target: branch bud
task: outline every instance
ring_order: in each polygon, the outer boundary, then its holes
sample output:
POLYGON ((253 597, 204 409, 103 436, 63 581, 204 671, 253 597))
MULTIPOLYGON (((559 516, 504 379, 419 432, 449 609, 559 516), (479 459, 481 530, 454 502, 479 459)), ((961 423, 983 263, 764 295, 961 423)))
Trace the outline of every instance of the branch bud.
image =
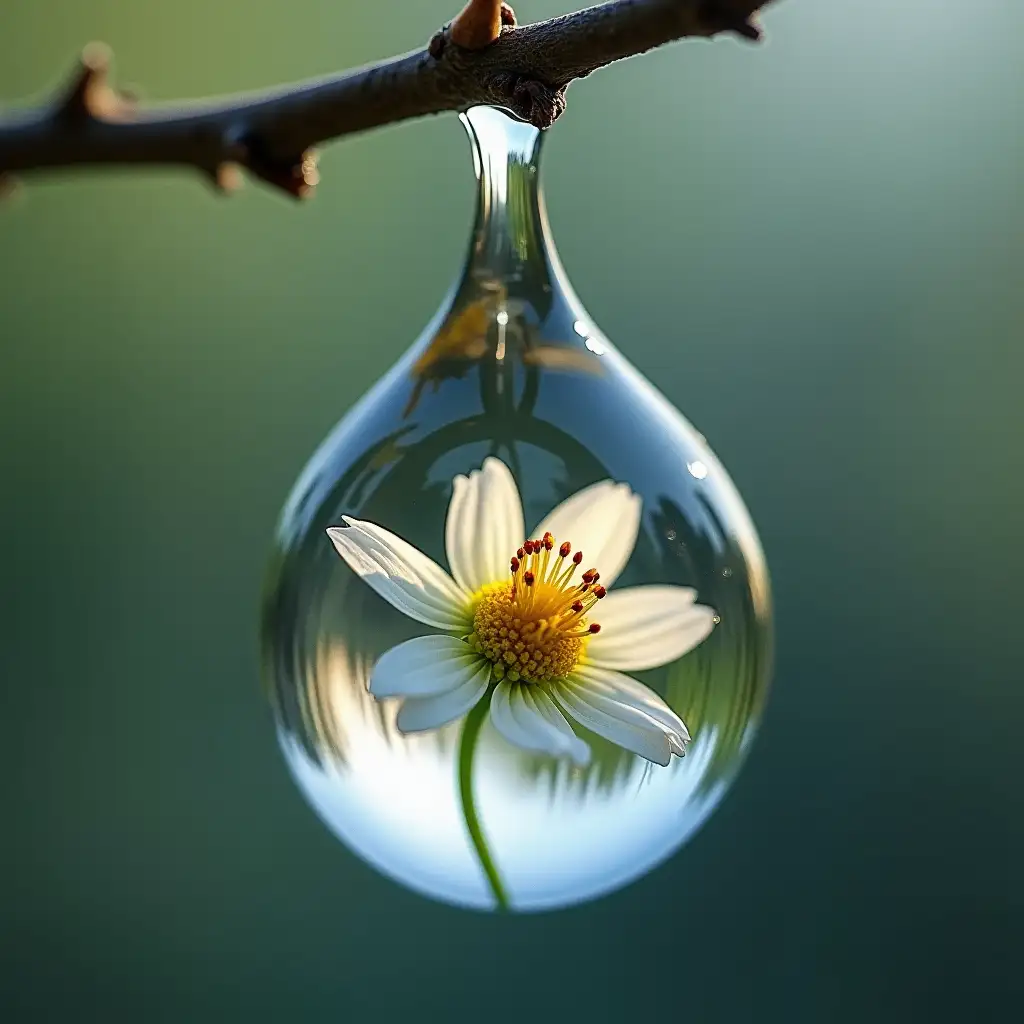
POLYGON ((450 30, 451 40, 458 46, 471 50, 482 49, 496 40, 500 35, 504 25, 515 26, 515 13, 509 5, 498 0, 470 0, 453 21, 450 30))

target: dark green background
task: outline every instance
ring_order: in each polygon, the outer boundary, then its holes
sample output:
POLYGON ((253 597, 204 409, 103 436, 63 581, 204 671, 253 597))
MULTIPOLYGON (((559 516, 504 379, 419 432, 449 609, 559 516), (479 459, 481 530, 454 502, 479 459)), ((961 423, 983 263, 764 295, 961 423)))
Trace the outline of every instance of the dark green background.
MULTIPOLYGON (((568 113, 549 138, 545 174, 554 234, 575 287, 606 334, 705 432, 749 502, 772 567, 778 614, 777 680, 761 736, 731 795, 698 837, 671 862, 616 896, 554 915, 500 920, 438 906, 394 886, 348 854, 304 805, 280 760, 258 678, 256 622, 265 555, 278 508, 302 464, 332 424, 408 345, 437 307, 463 256, 473 199, 467 145, 453 116, 387 129, 328 148, 316 201, 298 207, 255 186, 225 202, 187 175, 155 173, 34 182, 0 213, 0 754, 2 773, 0 1016, 5 1021, 518 1020, 1007 1021, 1019 1011, 1024 849, 1021 819, 1024 286, 1023 9, 1011 0, 789 0, 767 14, 768 46, 693 43, 656 52, 572 87, 568 113)), ((0 0, 0 96, 14 100, 53 85, 82 43, 99 36, 116 48, 119 78, 161 99, 258 87, 366 61, 420 44, 455 8, 440 0, 295 0, 0 0)), ((573 4, 520 0, 525 20, 565 12, 573 4)))

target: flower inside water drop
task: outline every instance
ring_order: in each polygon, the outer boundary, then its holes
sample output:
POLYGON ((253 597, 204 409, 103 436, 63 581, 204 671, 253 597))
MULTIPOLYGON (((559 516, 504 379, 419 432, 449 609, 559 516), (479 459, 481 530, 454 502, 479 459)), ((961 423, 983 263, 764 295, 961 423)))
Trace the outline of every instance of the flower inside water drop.
POLYGON ((612 585, 629 560, 638 535, 642 511, 640 499, 626 485, 607 480, 589 486, 555 508, 530 535, 526 534, 520 494, 506 464, 489 457, 478 471, 454 478, 445 527, 445 544, 450 574, 417 548, 376 524, 344 517, 345 526, 327 530, 335 548, 350 568, 398 611, 441 632, 415 637, 384 652, 372 670, 369 689, 377 699, 402 701, 395 723, 405 733, 437 729, 463 716, 488 694, 491 723, 509 742, 527 751, 589 763, 590 749, 571 722, 657 764, 667 765, 673 755, 682 756, 690 736, 683 722, 661 697, 623 671, 640 671, 673 662, 701 643, 714 628, 715 610, 696 603, 694 589, 664 584, 613 590, 612 585), (601 569, 581 570, 585 551, 601 569))
POLYGON ((360 858, 421 894, 480 909, 543 910, 573 904, 623 886, 675 852, 716 808, 748 750, 764 700, 771 662, 770 588, 760 544, 741 499, 700 435, 618 354, 582 308, 559 270, 538 189, 541 132, 496 108, 477 107, 461 116, 472 137, 478 203, 465 271, 429 329, 320 446, 291 493, 277 532, 263 617, 264 655, 283 752, 302 793, 333 832, 360 858), (592 566, 607 594, 573 616, 569 598, 592 566), (560 584, 552 570, 564 542, 583 554, 571 580, 560 584), (526 556, 525 541, 552 536, 546 573, 526 556), (535 576, 532 607, 514 579, 513 555, 535 576))

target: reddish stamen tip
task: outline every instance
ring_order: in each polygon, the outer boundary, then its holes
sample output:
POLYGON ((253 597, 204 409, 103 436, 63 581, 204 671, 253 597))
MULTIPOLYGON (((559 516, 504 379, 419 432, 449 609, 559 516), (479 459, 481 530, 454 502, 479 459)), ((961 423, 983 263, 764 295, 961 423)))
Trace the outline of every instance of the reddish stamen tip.
POLYGON ((510 565, 511 571, 514 573, 518 571, 520 565, 520 561, 516 556, 511 559, 510 565))
POLYGON ((593 570, 593 575, 592 582, 597 582, 600 578, 600 574, 597 570, 593 570))
POLYGON ((573 610, 578 613, 582 613, 584 607, 582 601, 576 600, 571 606, 573 610))
POLYGON ((597 586, 593 592, 597 599, 601 599, 606 595, 607 591, 605 587, 601 586, 597 586))
POLYGON ((596 634, 600 632, 601 628, 600 624, 596 623, 592 623, 589 627, 589 632, 592 634, 596 634))
POLYGON ((583 573, 582 578, 585 583, 588 584, 592 583, 597 577, 596 569, 589 569, 583 573))
POLYGON ((564 542, 560 547, 559 551, 560 557, 565 558, 570 554, 571 550, 571 546, 568 542, 564 542))
POLYGON ((532 555, 534 551, 534 545, 532 540, 527 540, 524 544, 523 549, 527 556, 532 555))
POLYGON ((517 556, 520 560, 524 558, 525 554, 524 548, 520 547, 516 552, 517 556))
POLYGON ((535 576, 533 572, 527 570, 524 574, 524 583, 528 586, 532 586, 535 580, 535 576))
POLYGON ((554 539, 552 534, 546 533, 543 539, 544 548, 548 551, 552 551, 554 544, 554 539))
POLYGON ((577 551, 573 557, 573 561, 576 566, 578 566, 581 564, 583 557, 582 551, 577 551))

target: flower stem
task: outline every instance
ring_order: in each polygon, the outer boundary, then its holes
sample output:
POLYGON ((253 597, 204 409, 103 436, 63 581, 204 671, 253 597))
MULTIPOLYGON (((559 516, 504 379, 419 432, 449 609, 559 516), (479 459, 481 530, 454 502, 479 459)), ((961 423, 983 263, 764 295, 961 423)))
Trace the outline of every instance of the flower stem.
POLYGON ((509 900, 483 834, 477 814, 472 791, 472 769, 476 743, 490 704, 490 691, 485 698, 477 702, 465 719, 460 741, 458 764, 459 787, 464 818, 469 834, 498 906, 499 910, 510 910, 509 900))

